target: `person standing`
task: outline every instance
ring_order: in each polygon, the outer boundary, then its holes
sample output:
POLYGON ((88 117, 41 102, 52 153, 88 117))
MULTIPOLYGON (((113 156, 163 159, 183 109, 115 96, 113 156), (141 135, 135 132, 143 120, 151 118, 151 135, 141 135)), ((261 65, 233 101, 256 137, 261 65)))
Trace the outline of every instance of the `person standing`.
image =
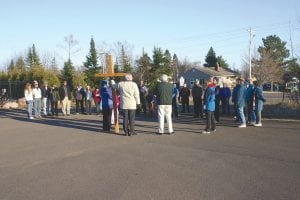
POLYGON ((66 79, 63 83, 63 85, 60 89, 59 94, 60 92, 60 100, 62 103, 62 111, 64 116, 68 115, 68 116, 70 115, 71 101, 72 96, 71 94, 71 90, 67 83, 66 79))
POLYGON ((178 91, 177 86, 175 82, 173 85, 172 100, 172 114, 173 118, 178 119, 178 105, 179 89, 178 91))
POLYGON ((199 117, 203 118, 203 113, 202 106, 203 108, 202 102, 202 98, 203 90, 200 84, 199 85, 199 81, 197 78, 194 85, 192 88, 192 92, 194 108, 194 117, 199 117))
POLYGON ((212 77, 208 80, 207 85, 207 87, 205 93, 204 99, 205 103, 206 119, 206 125, 205 130, 202 131, 202 134, 210 134, 212 130, 214 133, 216 130, 216 125, 214 113, 215 109, 215 91, 217 79, 212 77))
POLYGON ((254 125, 256 121, 256 116, 254 110, 254 87, 252 81, 253 80, 248 80, 250 81, 247 81, 246 97, 247 114, 247 120, 248 124, 250 124, 254 125))
POLYGON ((103 131, 106 132, 110 132, 111 126, 111 121, 113 105, 112 89, 108 86, 108 82, 105 80, 104 79, 101 83, 101 88, 100 92, 102 104, 103 120, 103 131))
POLYGON ((96 112, 99 117, 100 114, 100 104, 101 100, 99 88, 97 86, 93 92, 93 97, 96 108, 96 112))
POLYGON ((221 89, 219 84, 218 79, 217 77, 214 78, 215 90, 215 109, 214 113, 215 119, 217 122, 220 122, 220 108, 221 94, 220 96, 221 89))
POLYGON ((232 97, 232 101, 234 108, 234 118, 236 122, 239 122, 239 117, 237 103, 237 91, 239 87, 238 86, 238 79, 236 79, 236 83, 234 89, 233 87, 232 97))
POLYGON ((126 74, 125 77, 125 81, 121 81, 121 82, 117 84, 117 90, 119 91, 120 97, 120 107, 123 111, 123 127, 125 134, 125 135, 129 136, 132 135, 136 135, 134 128, 135 122, 135 115, 137 107, 138 106, 139 108, 140 104, 140 98, 139 91, 138 87, 136 83, 132 81, 133 79, 132 74, 126 74))
POLYGON ((76 93, 75 92, 76 100, 76 114, 79 114, 79 107, 80 105, 80 110, 83 115, 84 113, 84 101, 86 97, 84 88, 83 88, 81 84, 77 86, 76 93))
POLYGON ((260 87, 257 81, 255 81, 254 84, 254 94, 255 104, 256 120, 256 124, 255 122, 254 126, 258 127, 262 126, 261 119, 261 113, 263 109, 263 103, 266 102, 266 101, 263 95, 263 91, 261 85, 260 87))
POLYGON ((246 104, 246 88, 244 84, 244 79, 239 77, 237 86, 236 101, 237 106, 239 121, 240 124, 239 124, 238 128, 245 128, 246 126, 246 122, 244 112, 244 108, 246 104))
POLYGON ((31 85, 30 83, 26 83, 24 91, 24 94, 27 107, 28 117, 30 119, 34 119, 32 115, 33 103, 33 94, 32 90, 31 85))
POLYGON ((229 115, 230 113, 230 109, 229 100, 231 96, 231 91, 229 87, 228 88, 228 83, 224 83, 224 87, 222 88, 221 89, 220 93, 222 108, 222 114, 226 114, 229 115))
POLYGON ((148 93, 148 89, 144 83, 145 82, 141 80, 140 82, 139 89, 140 95, 141 109, 138 110, 139 113, 141 110, 145 113, 143 114, 146 115, 146 100, 148 93))
POLYGON ((188 114, 190 112, 189 107, 189 101, 190 91, 188 87, 187 89, 187 84, 184 84, 182 89, 181 89, 179 94, 182 105, 182 113, 185 113, 185 107, 187 107, 188 114))
POLYGON ((157 84, 155 94, 157 95, 158 109, 158 119, 159 123, 158 134, 162 135, 164 132, 164 124, 165 118, 166 118, 168 129, 169 136, 170 135, 174 133, 172 123, 172 99, 173 87, 171 83, 168 83, 168 77, 165 73, 161 76, 161 80, 162 81, 157 84))
POLYGON ((33 96, 34 102, 33 100, 34 104, 34 112, 35 118, 41 118, 41 103, 42 93, 40 87, 39 89, 39 85, 37 81, 34 81, 33 96))
POLYGON ((93 114, 92 113, 92 105, 91 107, 93 99, 92 92, 92 91, 89 85, 86 87, 86 113, 89 115, 93 114))
POLYGON ((44 84, 42 88, 41 87, 42 96, 43 112, 43 113, 46 117, 49 113, 50 115, 50 101, 49 97, 50 89, 48 86, 48 82, 46 81, 44 81, 44 84))
POLYGON ((56 115, 57 117, 58 115, 58 102, 60 97, 59 95, 59 91, 56 85, 53 85, 52 89, 50 91, 50 96, 49 94, 51 104, 51 108, 52 116, 56 115))

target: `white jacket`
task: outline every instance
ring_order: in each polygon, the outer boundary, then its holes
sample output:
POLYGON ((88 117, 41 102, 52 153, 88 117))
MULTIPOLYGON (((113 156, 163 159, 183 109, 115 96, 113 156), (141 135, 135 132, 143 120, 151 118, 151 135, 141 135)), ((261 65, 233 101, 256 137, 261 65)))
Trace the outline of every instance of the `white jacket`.
POLYGON ((132 81, 121 81, 117 86, 117 88, 120 94, 120 108, 123 109, 131 109, 135 110, 136 109, 136 105, 140 104, 140 98, 139 91, 138 87, 136 83, 132 81))
POLYGON ((33 98, 33 93, 31 89, 31 91, 27 90, 24 91, 25 101, 30 101, 31 100, 32 102, 33 98))

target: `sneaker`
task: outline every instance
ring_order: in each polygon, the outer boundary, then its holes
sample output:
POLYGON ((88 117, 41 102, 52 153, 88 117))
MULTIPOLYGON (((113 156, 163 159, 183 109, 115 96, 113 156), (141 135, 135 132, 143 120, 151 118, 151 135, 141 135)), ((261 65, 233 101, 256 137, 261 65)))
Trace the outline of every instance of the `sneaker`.
POLYGON ((259 124, 254 124, 254 126, 259 127, 263 126, 262 125, 261 123, 257 123, 259 124))
POLYGON ((216 132, 216 129, 214 129, 210 131, 215 132, 216 132))
POLYGON ((239 128, 246 128, 246 124, 242 124, 237 127, 239 128))
POLYGON ((30 120, 34 119, 34 117, 29 117, 30 120))
POLYGON ((203 130, 202 133, 203 134, 210 134, 210 131, 203 130))
POLYGON ((250 122, 250 126, 251 125, 255 126, 256 123, 254 122, 250 122))

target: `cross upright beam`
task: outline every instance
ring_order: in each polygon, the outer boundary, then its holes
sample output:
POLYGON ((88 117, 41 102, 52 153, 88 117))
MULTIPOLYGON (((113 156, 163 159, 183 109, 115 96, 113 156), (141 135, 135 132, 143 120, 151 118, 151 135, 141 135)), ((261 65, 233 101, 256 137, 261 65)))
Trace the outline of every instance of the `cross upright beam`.
MULTIPOLYGON (((114 71, 113 60, 112 55, 108 55, 107 59, 108 67, 108 72, 106 73, 100 73, 95 75, 95 77, 121 77, 126 75, 126 73, 115 73, 114 71)), ((114 110, 115 126, 115 133, 118 134, 119 134, 119 122, 117 109, 117 102, 116 104, 117 96, 116 89, 113 88, 113 106, 114 110)))

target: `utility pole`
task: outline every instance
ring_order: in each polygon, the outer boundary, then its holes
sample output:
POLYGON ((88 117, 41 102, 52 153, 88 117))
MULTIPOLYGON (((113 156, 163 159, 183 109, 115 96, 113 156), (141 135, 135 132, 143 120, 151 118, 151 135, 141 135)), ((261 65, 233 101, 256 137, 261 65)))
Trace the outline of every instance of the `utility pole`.
POLYGON ((289 35, 290 39, 289 37, 290 41, 291 49, 292 58, 294 59, 294 52, 292 39, 291 28, 291 22, 289 22, 289 35))
POLYGON ((249 28, 251 29, 247 30, 249 33, 249 80, 253 79, 252 78, 252 63, 251 65, 252 58, 251 54, 252 40, 254 36, 252 31, 253 31, 251 27, 249 28))

